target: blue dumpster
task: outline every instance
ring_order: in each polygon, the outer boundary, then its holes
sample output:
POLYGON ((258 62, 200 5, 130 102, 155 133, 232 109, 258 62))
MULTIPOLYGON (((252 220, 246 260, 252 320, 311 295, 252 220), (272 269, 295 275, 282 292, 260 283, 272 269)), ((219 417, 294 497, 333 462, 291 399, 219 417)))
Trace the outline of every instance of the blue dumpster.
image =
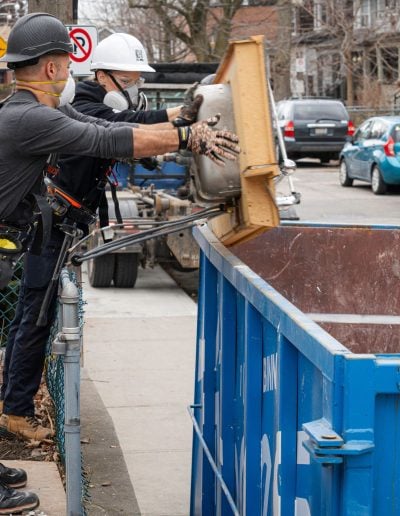
POLYGON ((400 353, 400 231, 398 227, 368 227, 288 224, 228 250, 215 237, 207 227, 197 228, 194 233, 201 250, 201 259, 194 403, 190 409, 194 425, 192 461, 191 515, 306 516, 400 516, 400 353))

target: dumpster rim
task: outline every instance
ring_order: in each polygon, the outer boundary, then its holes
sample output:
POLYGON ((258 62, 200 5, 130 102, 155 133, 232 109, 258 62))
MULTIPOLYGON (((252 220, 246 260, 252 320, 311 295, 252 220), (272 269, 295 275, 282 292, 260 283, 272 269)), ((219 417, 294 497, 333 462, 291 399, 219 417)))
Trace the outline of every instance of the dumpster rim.
MULTIPOLYGON (((334 375, 334 363, 337 357, 347 358, 361 356, 351 351, 287 299, 224 246, 207 225, 203 225, 194 227, 193 234, 201 250, 216 268, 234 287, 239 293, 261 313, 266 320, 273 323, 274 317, 279 316, 279 323, 274 325, 279 328, 279 332, 283 335, 309 360, 322 371, 326 372, 331 379, 334 375), (271 306, 267 307, 263 302, 263 298, 270 300, 271 306), (273 311, 272 307, 279 309, 279 314, 269 313, 273 311), (316 354, 316 343, 322 348, 316 354), (289 335, 294 334, 296 329, 296 340, 289 335), (299 335, 298 330, 302 331, 302 336, 299 335)), ((372 230, 400 230, 398 225, 380 225, 362 224, 358 225, 343 223, 330 223, 286 221, 281 226, 300 227, 308 227, 357 228, 372 230)), ((363 356, 376 357, 374 353, 361 355, 363 356)))

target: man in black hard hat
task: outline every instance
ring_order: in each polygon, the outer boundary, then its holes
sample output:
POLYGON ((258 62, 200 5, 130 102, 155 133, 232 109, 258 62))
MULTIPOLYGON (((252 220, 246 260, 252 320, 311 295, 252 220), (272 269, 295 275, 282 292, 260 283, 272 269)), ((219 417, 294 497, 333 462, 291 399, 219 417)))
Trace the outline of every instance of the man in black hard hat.
POLYGON ((236 159, 238 149, 236 136, 226 131, 214 131, 205 121, 197 123, 191 128, 184 127, 172 128, 159 124, 144 129, 140 126, 123 122, 113 123, 80 115, 68 103, 74 95, 74 82, 69 73, 69 54, 72 50, 68 32, 63 24, 56 18, 45 13, 33 13, 19 19, 9 34, 7 53, 0 60, 7 62, 9 67, 15 70, 17 92, 3 104, 0 123, 0 218, 9 222, 27 222, 32 211, 27 198, 28 194, 40 192, 42 172, 50 153, 57 153, 111 157, 143 157, 161 154, 187 148, 193 152, 206 155, 215 161, 219 158, 236 159))
MULTIPOLYGON (((235 159, 239 150, 236 135, 226 131, 217 131, 211 128, 208 122, 199 122, 190 127, 174 128, 168 123, 145 127, 125 122, 113 123, 79 114, 68 104, 74 92, 74 84, 68 70, 71 48, 68 32, 60 21, 46 13, 34 13, 19 19, 10 34, 7 53, 1 60, 7 62, 9 67, 15 70, 17 92, 5 101, 1 110, 0 123, 0 223, 12 225, 26 234, 32 235, 33 212, 36 205, 40 205, 40 196, 42 189, 42 175, 50 154, 66 154, 110 158, 117 157, 145 157, 188 148, 193 152, 206 155, 215 161, 221 163, 221 158, 235 159)), ((35 342, 30 341, 26 348, 12 351, 14 371, 9 379, 13 385, 3 407, 3 414, 0 419, 0 429, 28 439, 42 440, 50 435, 49 430, 43 427, 34 416, 34 408, 31 400, 20 393, 26 393, 25 374, 29 368, 26 359, 27 352, 36 371, 42 370, 37 364, 43 363, 44 355, 39 335, 35 342)), ((12 330, 17 333, 11 338, 15 338, 39 315, 34 293, 42 279, 39 274, 31 274, 35 269, 35 257, 30 251, 24 265, 25 273, 21 286, 19 307, 25 311, 17 315, 21 323, 12 330)), ((54 252, 47 262, 54 261, 54 252)), ((30 396, 34 394, 33 384, 30 396)))

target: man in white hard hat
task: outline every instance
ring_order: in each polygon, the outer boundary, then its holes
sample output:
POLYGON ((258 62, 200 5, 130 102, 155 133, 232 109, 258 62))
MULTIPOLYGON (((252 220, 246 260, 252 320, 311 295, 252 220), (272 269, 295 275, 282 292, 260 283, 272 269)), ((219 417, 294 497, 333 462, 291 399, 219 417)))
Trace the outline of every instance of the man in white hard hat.
MULTIPOLYGON (((7 53, 1 60, 7 62, 9 67, 15 69, 17 90, 13 96, 5 101, 1 109, 0 132, 5 137, 0 139, 0 223, 7 227, 19 228, 20 232, 35 232, 34 205, 42 195, 43 174, 48 168, 49 155, 67 154, 78 158, 79 171, 66 158, 61 166, 60 180, 70 175, 73 194, 83 200, 104 176, 104 165, 114 157, 138 158, 185 149, 208 156, 221 165, 224 158, 235 160, 239 151, 237 136, 228 131, 214 130, 207 121, 188 126, 195 120, 200 99, 194 99, 173 114, 167 111, 147 112, 133 111, 135 84, 142 70, 149 69, 143 47, 126 35, 113 35, 117 42, 125 45, 127 64, 99 59, 96 69, 97 81, 81 94, 79 84, 76 93, 76 107, 82 111, 80 101, 87 107, 85 114, 80 113, 69 104, 75 90, 75 84, 69 74, 69 54, 72 50, 67 30, 58 19, 45 13, 32 13, 19 19, 9 35, 7 53), (113 90, 125 103, 126 109, 108 106, 104 101, 113 90), (138 121, 159 124, 149 126, 137 125, 138 121), (92 113, 96 118, 84 115, 92 113)), ((34 254, 30 248, 25 257, 24 269, 16 315, 10 329, 7 343, 1 395, 3 413, 0 419, 0 433, 12 434, 24 439, 44 440, 52 434, 35 417, 33 399, 39 386, 44 361, 46 344, 54 314, 57 293, 53 293, 46 326, 36 326, 38 315, 59 254, 62 240, 61 229, 57 227, 52 230, 50 242, 42 248, 41 254, 34 254)), ((104 192, 99 189, 100 197, 95 196, 90 207, 95 211, 104 192)), ((107 42, 97 48, 98 56, 103 46, 107 51, 107 42)), ((123 52, 119 49, 113 53, 114 59, 123 52)))
POLYGON ((141 78, 141 72, 156 72, 153 68, 149 66, 145 49, 138 39, 131 35, 123 33, 115 33, 101 41, 94 51, 91 67, 95 74, 95 81, 85 81, 77 84, 75 97, 73 105, 78 110, 86 114, 117 121, 121 120, 134 122, 142 124, 151 124, 171 121, 173 126, 189 125, 195 121, 202 100, 202 96, 190 100, 189 105, 166 109, 147 111, 147 101, 143 93, 138 91, 145 81, 141 78))
MULTIPOLYGON (((145 124, 158 124, 157 127, 177 127, 188 126, 196 121, 198 112, 203 97, 199 95, 194 98, 189 94, 185 96, 185 105, 172 108, 156 110, 147 110, 147 99, 139 89, 143 81, 140 73, 155 71, 148 63, 146 52, 140 41, 132 35, 121 33, 114 33, 100 42, 94 51, 91 67, 95 74, 94 80, 88 80, 77 83, 75 97, 72 104, 75 109, 84 114, 112 121, 121 121, 145 124)), ((106 204, 105 195, 100 200, 96 198, 93 205, 93 187, 99 196, 98 182, 110 168, 111 161, 92 157, 62 156, 60 163, 60 172, 56 180, 59 185, 91 208, 96 210, 99 203, 106 204)), ((108 225, 105 209, 100 211, 102 226, 108 225)))

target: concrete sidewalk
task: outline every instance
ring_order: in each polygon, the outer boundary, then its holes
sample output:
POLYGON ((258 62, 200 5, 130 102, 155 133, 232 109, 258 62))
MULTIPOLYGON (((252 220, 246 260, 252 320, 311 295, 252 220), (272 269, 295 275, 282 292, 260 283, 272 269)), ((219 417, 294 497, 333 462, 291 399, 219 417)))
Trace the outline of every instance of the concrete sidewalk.
POLYGON ((22 490, 33 491, 38 495, 40 500, 40 505, 36 510, 29 513, 41 514, 44 516, 60 516, 66 514, 66 498, 64 489, 56 463, 50 462, 13 460, 2 460, 2 463, 8 467, 22 468, 27 472, 28 480, 27 486, 22 490))
POLYGON ((153 516, 187 516, 189 512, 190 478, 192 427, 186 408, 193 400, 196 319, 197 307, 193 300, 182 291, 160 267, 153 270, 140 270, 137 284, 134 289, 92 289, 84 273, 85 322, 84 331, 84 369, 82 385, 82 437, 89 442, 83 445, 85 463, 90 475, 92 501, 88 508, 88 514, 121 514, 153 516))

